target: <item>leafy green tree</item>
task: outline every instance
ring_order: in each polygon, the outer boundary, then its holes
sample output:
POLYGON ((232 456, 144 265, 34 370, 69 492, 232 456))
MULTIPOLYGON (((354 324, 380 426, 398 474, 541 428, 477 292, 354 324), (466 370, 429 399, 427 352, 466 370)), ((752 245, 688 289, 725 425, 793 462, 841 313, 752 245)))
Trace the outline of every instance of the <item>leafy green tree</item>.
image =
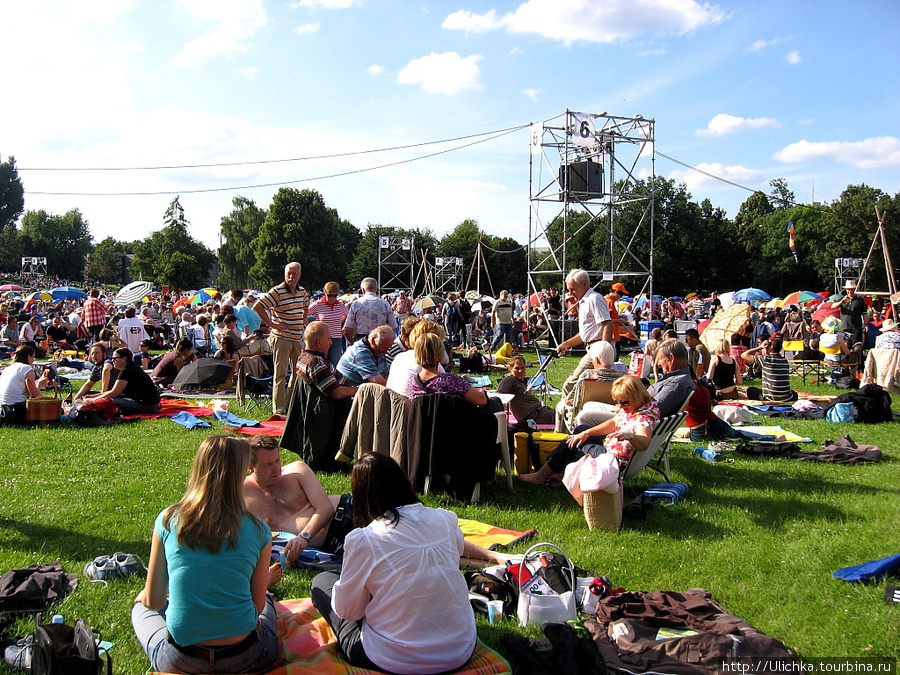
POLYGON ((500 238, 486 234, 483 238, 483 252, 494 288, 499 292, 502 289, 525 293, 527 289, 527 261, 525 248, 515 240, 508 237, 500 238))
POLYGON ((788 209, 797 204, 794 192, 790 190, 786 179, 782 178, 777 178, 769 181, 769 184, 772 189, 770 195, 770 202, 778 209, 788 209))
POLYGON ((221 289, 239 288, 243 289, 255 286, 249 272, 256 262, 253 244, 266 218, 266 210, 258 208, 253 201, 241 196, 235 196, 232 201, 234 208, 230 214, 222 218, 220 228, 222 243, 218 250, 220 269, 217 284, 221 289))
MULTIPOLYGON (((568 209, 566 213, 556 217, 547 226, 547 233, 550 245, 557 253, 558 265, 565 265, 567 269, 581 268, 590 269, 594 252, 594 237, 597 230, 603 228, 587 211, 581 210, 568 209), (566 238, 565 263, 563 263, 560 247, 564 237, 566 238)), ((557 264, 551 256, 547 263, 555 267, 557 264)))
POLYGON ((201 242, 192 238, 188 231, 189 224, 177 196, 167 208, 164 218, 165 226, 136 244, 131 269, 132 277, 150 280, 160 285, 168 285, 172 288, 184 290, 196 289, 208 283, 211 271, 216 261, 215 254, 201 242))
POLYGON ((14 157, 10 156, 6 161, 0 161, 0 231, 15 224, 17 220, 24 210, 24 187, 16 169, 14 157))
POLYGON ((129 281, 128 267, 130 263, 127 253, 128 245, 110 237, 108 237, 95 245, 91 260, 86 269, 85 273, 87 277, 106 284, 123 284, 129 281))
POLYGON ((465 219, 440 240, 437 255, 444 257, 460 257, 464 261, 462 266, 464 281, 472 267, 481 233, 478 223, 472 219, 465 219))
POLYGON ((23 253, 23 241, 19 231, 13 223, 0 231, 0 270, 11 273, 16 270, 19 270, 23 253))
POLYGON ((320 193, 309 189, 280 188, 274 198, 258 236, 253 243, 255 262, 250 271, 251 277, 263 286, 271 286, 283 281, 283 268, 289 261, 301 262, 303 274, 302 284, 309 289, 319 288, 329 280, 338 279, 345 273, 355 251, 350 251, 351 224, 341 220, 336 209, 327 207, 320 193))
POLYGON ((52 215, 43 210, 26 212, 22 219, 21 235, 23 242, 23 255, 47 257, 47 269, 49 274, 72 280, 81 279, 86 263, 86 258, 92 247, 89 225, 78 209, 73 209, 62 215, 52 215))

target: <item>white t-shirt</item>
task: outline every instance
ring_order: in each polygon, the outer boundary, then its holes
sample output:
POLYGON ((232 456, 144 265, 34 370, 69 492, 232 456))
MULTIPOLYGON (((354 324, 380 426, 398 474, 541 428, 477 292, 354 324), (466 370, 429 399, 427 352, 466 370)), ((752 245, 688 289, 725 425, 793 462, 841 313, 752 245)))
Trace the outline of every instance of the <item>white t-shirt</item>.
POLYGON ((119 337, 126 345, 129 350, 133 353, 137 353, 140 348, 140 342, 148 337, 142 321, 136 317, 131 318, 124 318, 119 321, 118 326, 118 333, 119 337))
POLYGON ((579 302, 578 308, 579 334, 585 343, 595 342, 601 338, 601 324, 610 320, 609 312, 605 297, 598 293, 593 288, 589 288, 579 302))
MULTIPOLYGON (((414 350, 410 349, 395 356, 391 364, 386 384, 387 388, 392 390, 406 397, 409 397, 408 385, 411 376, 418 374, 421 370, 421 366, 418 365, 415 359, 414 350)), ((439 366, 439 372, 444 372, 443 366, 439 366)))
POLYGON ((334 586, 332 605, 336 613, 345 620, 362 620, 362 641, 366 656, 381 668, 398 674, 413 673, 425 675, 455 670, 471 657, 476 641, 474 614, 469 603, 467 585, 458 568, 464 542, 456 514, 417 503, 399 507, 399 521, 392 525, 384 518, 377 519, 365 527, 353 530, 346 537, 343 567, 340 580, 334 586))
POLYGON ((33 367, 27 364, 18 362, 14 362, 5 368, 0 376, 0 405, 10 405, 25 402, 28 397, 25 381, 28 373, 33 372, 33 367))

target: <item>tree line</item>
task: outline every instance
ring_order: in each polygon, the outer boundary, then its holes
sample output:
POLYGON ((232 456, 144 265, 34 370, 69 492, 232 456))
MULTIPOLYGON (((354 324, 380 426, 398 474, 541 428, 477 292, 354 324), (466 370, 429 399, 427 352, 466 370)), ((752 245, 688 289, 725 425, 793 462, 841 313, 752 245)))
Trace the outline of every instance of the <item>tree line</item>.
MULTIPOLYGON (((162 227, 141 240, 126 242, 109 237, 94 245, 88 222, 77 208, 61 215, 25 210, 24 190, 12 157, 0 162, 0 270, 19 270, 21 256, 46 256, 49 273, 75 281, 84 278, 114 285, 138 277, 175 289, 192 289, 212 284, 220 288, 267 288, 281 281, 284 263, 295 259, 303 262, 303 285, 314 290, 334 279, 345 289, 356 288, 363 277, 376 275, 378 267, 378 237, 386 234, 412 238, 415 246, 414 274, 421 291, 425 269, 438 257, 462 257, 462 287, 473 289, 478 278, 482 292, 523 291, 527 288, 526 248, 514 239, 483 233, 476 220, 466 219, 440 239, 427 228, 402 229, 370 224, 363 231, 345 219, 314 189, 280 188, 267 209, 242 196, 233 197, 232 211, 220 219, 220 248, 215 252, 190 235, 190 224, 177 196, 162 216, 162 227), (473 264, 480 249, 480 265, 473 264)), ((574 205, 547 225, 549 243, 556 248, 566 237, 566 266, 600 270, 631 269, 630 261, 649 261, 652 246, 654 261, 654 291, 665 295, 756 286, 779 296, 795 290, 828 290, 834 281, 835 258, 867 256, 877 231, 876 205, 885 215, 888 248, 900 251, 900 193, 893 196, 866 185, 849 185, 835 202, 823 205, 799 205, 784 178, 771 181, 769 192, 757 191, 748 197, 732 220, 708 199, 696 202, 683 184, 661 177, 636 181, 627 188, 636 198, 596 216, 574 205), (796 261, 788 247, 787 222, 793 221, 797 254, 796 261), (647 206, 652 199, 655 218, 652 244, 647 206)), ((869 267, 870 287, 886 287, 883 255, 877 245, 869 267)), ((541 285, 560 284, 562 279, 542 276, 541 285)), ((537 261, 546 254, 534 252, 537 261)))

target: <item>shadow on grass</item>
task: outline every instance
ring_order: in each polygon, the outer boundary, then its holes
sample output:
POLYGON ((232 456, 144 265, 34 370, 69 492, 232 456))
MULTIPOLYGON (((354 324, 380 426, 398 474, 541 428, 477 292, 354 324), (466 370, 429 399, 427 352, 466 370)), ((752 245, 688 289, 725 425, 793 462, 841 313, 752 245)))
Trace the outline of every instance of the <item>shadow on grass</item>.
POLYGON ((25 554, 39 551, 41 559, 91 560, 96 556, 104 554, 110 555, 116 552, 125 552, 139 555, 145 559, 149 551, 149 536, 139 541, 126 541, 40 524, 0 518, 0 529, 3 533, 3 548, 8 551, 18 550, 25 554))

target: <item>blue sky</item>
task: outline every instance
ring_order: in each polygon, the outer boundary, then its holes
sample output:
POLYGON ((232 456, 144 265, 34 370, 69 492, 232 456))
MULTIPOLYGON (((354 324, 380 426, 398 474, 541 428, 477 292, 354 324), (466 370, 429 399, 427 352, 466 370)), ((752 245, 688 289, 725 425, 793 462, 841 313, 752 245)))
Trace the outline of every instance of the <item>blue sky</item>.
MULTIPOLYGON (((412 2, 364 0, 31 0, 0 4, 0 24, 7 53, 0 119, 0 154, 15 156, 26 191, 26 208, 62 213, 77 206, 90 223, 94 238, 137 239, 160 227, 167 203, 179 193, 194 236, 216 247, 220 220, 238 193, 267 208, 277 187, 229 189, 271 182, 318 189, 342 217, 363 229, 368 223, 429 228, 440 237, 466 217, 476 219, 485 231, 524 242, 528 233, 528 128, 498 137, 488 133, 552 118, 568 110, 656 119, 656 150, 750 188, 768 190, 768 180, 784 176, 800 201, 833 201, 848 184, 865 183, 895 195, 900 188, 900 2, 623 0, 529 0, 525 2, 412 2), (479 138, 368 154, 349 154, 475 135, 479 138), (124 171, 73 171, 77 168, 181 167, 199 167, 124 171), (309 157, 313 160, 253 163, 309 157), (124 196, 118 193, 168 193, 124 196)), ((748 194, 658 157, 656 173, 685 182, 696 200, 707 198, 733 216, 748 194)))

